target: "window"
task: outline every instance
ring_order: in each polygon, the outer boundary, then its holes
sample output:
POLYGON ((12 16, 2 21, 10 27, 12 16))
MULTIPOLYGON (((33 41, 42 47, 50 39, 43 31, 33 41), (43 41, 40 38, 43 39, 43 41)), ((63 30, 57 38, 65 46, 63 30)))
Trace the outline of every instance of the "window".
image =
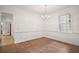
POLYGON ((61 15, 59 18, 59 26, 60 32, 66 32, 71 33, 71 14, 64 14, 66 15, 61 15))

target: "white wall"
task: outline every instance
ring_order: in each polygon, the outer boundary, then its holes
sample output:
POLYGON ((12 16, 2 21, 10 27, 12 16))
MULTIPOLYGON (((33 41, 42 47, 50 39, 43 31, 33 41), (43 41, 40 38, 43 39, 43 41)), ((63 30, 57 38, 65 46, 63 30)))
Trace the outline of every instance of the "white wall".
POLYGON ((13 28, 12 33, 14 34, 12 34, 14 37, 15 43, 19 43, 20 42, 29 40, 34 38, 43 37, 43 36, 48 37, 54 39, 55 39, 66 42, 77 45, 79 45, 79 34, 71 34, 63 33, 59 33, 59 29, 58 16, 66 13, 71 13, 72 19, 72 24, 73 28, 72 29, 73 33, 79 33, 79 26, 78 28, 79 24, 78 25, 79 21, 79 16, 78 18, 79 12, 79 7, 71 7, 61 10, 58 11, 50 14, 50 18, 47 20, 42 20, 40 17, 40 15, 26 9, 26 10, 23 9, 19 7, 15 6, 0 6, 0 12, 4 12, 11 13, 15 16, 14 17, 12 24, 12 30, 13 28))
POLYGON ((59 31, 59 16, 62 15, 69 13, 71 14, 71 19, 72 17, 71 21, 72 19, 72 33, 79 33, 79 26, 78 28, 79 24, 78 25, 79 21, 79 6, 71 6, 73 7, 64 8, 66 9, 59 10, 53 13, 49 14, 50 17, 47 21, 46 26, 47 24, 46 30, 49 31, 59 31))
MULTIPOLYGON (((1 22, 1 13, 0 15, 0 24, 1 22)), ((1 32, 1 24, 0 26, 0 34, 1 32)))
POLYGON ((42 29, 43 31, 42 26, 42 20, 41 20, 39 15, 28 10, 27 9, 25 10, 20 7, 16 6, 0 6, 0 12, 5 12, 13 14, 14 18, 12 24, 12 34, 14 38, 15 42, 16 43, 23 42, 21 41, 26 41, 31 39, 36 38, 43 36, 42 29))
POLYGON ((53 13, 49 14, 50 17, 51 18, 47 20, 46 27, 46 32, 45 32, 47 37, 54 39, 58 39, 56 40, 67 42, 73 44, 79 45, 79 6, 71 6, 73 7, 64 8, 66 9, 59 10, 53 13), (60 15, 67 14, 65 13, 70 13, 71 14, 72 22, 72 30, 73 34, 67 33, 60 33, 59 30, 59 20, 58 20, 60 15))

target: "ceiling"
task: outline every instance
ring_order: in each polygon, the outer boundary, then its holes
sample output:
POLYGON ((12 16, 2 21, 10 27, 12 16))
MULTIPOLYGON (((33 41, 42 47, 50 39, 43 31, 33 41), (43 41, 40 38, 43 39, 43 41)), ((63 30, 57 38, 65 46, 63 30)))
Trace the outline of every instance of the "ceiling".
POLYGON ((63 9, 70 6, 71 5, 22 5, 22 7, 31 11, 38 13, 43 13, 41 14, 48 13, 54 12, 58 10, 63 9))
POLYGON ((25 10, 27 10, 31 11, 35 13, 46 14, 44 13, 49 14, 59 10, 66 8, 72 5, 0 5, 0 7, 10 7, 10 8, 17 7, 18 8, 19 7, 25 10), (13 6, 14 7, 12 7, 12 6, 13 6))

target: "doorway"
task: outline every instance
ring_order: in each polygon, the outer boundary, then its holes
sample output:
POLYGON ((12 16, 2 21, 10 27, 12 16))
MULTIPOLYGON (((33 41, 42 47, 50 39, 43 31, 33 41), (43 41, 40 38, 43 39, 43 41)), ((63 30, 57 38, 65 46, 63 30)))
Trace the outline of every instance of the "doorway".
POLYGON ((14 41, 12 35, 12 28, 11 30, 12 26, 13 15, 8 13, 1 13, 1 14, 0 18, 1 16, 0 28, 1 26, 0 30, 1 36, 1 41, 2 45, 9 45, 14 43, 14 41))

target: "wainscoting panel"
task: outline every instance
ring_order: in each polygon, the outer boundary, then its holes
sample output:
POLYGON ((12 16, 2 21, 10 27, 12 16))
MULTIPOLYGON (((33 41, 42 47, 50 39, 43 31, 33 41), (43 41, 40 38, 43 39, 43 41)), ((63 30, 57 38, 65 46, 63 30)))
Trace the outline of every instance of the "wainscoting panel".
POLYGON ((79 47, 79 34, 73 33, 63 33, 59 32, 47 31, 49 32, 45 32, 46 36, 44 36, 52 39, 55 39, 59 41, 66 42, 71 44, 78 45, 79 47))
POLYGON ((14 35, 14 39, 15 43, 23 42, 26 41, 31 40, 36 38, 43 37, 44 36, 42 32, 40 31, 27 31, 25 32, 15 32, 14 35))

